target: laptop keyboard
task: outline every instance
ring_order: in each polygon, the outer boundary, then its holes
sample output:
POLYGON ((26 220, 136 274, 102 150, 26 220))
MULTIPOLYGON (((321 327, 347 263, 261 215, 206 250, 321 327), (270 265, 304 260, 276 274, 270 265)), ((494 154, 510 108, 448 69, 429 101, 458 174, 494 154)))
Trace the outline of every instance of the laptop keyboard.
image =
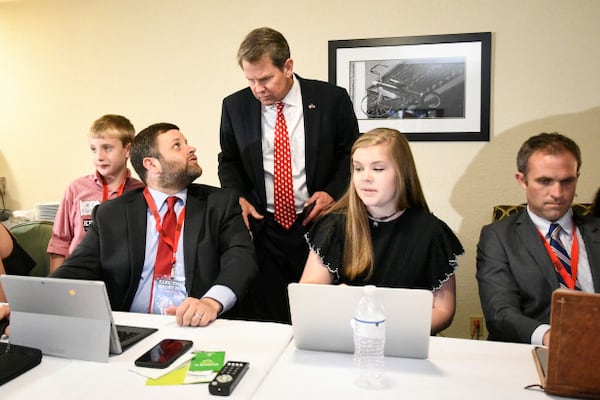
MULTIPOLYGON (((118 329, 117 332, 118 332, 119 340, 122 343, 140 334, 136 331, 118 329)), ((128 327, 124 327, 125 329, 128 327)))
POLYGON ((159 330, 155 328, 132 326, 116 325, 117 332, 119 337, 119 341, 123 350, 132 345, 138 342, 153 333, 159 330))

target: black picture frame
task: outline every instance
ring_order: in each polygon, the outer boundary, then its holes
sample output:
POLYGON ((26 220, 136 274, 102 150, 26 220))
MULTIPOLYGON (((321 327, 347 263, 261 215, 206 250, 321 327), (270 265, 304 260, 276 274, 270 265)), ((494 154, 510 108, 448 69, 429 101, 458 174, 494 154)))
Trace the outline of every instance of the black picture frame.
POLYGON ((412 141, 490 141, 491 32, 346 40, 333 40, 328 42, 329 82, 347 90, 353 102, 361 133, 377 127, 387 127, 397 129, 403 133, 412 141))

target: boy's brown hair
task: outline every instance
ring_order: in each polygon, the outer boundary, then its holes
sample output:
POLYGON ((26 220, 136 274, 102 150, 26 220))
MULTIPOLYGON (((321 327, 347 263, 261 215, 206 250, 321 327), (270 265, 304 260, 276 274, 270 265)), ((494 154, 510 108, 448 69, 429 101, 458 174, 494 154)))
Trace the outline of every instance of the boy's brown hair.
POLYGON ((128 144, 132 143, 135 135, 135 129, 131 121, 122 115, 107 114, 94 121, 90 129, 89 136, 90 139, 95 138, 115 138, 120 140, 124 147, 128 144))

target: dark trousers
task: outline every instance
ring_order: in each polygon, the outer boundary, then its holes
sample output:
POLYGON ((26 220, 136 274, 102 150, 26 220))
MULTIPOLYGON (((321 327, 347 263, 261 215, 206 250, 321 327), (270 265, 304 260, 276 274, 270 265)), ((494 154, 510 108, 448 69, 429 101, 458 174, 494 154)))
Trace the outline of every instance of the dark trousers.
POLYGON ((247 294, 235 307, 228 316, 237 319, 290 323, 290 316, 287 285, 292 282, 298 282, 304 268, 308 255, 308 246, 304 237, 306 230, 301 224, 301 217, 298 218, 290 230, 286 230, 275 221, 272 214, 266 212, 264 220, 260 221, 252 227, 259 270, 258 275, 251 285, 247 294))

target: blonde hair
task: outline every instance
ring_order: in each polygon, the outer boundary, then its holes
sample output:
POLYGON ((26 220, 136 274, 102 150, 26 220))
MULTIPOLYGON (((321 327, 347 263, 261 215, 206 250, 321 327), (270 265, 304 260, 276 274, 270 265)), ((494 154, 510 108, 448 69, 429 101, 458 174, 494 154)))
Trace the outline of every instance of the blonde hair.
MULTIPOLYGON (((351 280, 364 275, 365 281, 373 275, 374 261, 373 246, 369 226, 368 213, 366 207, 359 197, 353 182, 354 170, 351 163, 351 181, 348 189, 341 199, 329 209, 327 213, 345 213, 346 217, 344 245, 344 275, 351 280)), ((383 128, 377 128, 359 136, 352 148, 351 153, 352 159, 356 149, 384 145, 387 149, 396 175, 397 209, 418 208, 429 212, 429 208, 425 199, 409 144, 405 136, 395 129, 383 128)))
POLYGON ((93 139, 114 138, 119 139, 124 147, 128 144, 132 143, 135 135, 135 130, 133 124, 125 116, 111 114, 107 114, 96 120, 90 128, 89 139, 93 139))

